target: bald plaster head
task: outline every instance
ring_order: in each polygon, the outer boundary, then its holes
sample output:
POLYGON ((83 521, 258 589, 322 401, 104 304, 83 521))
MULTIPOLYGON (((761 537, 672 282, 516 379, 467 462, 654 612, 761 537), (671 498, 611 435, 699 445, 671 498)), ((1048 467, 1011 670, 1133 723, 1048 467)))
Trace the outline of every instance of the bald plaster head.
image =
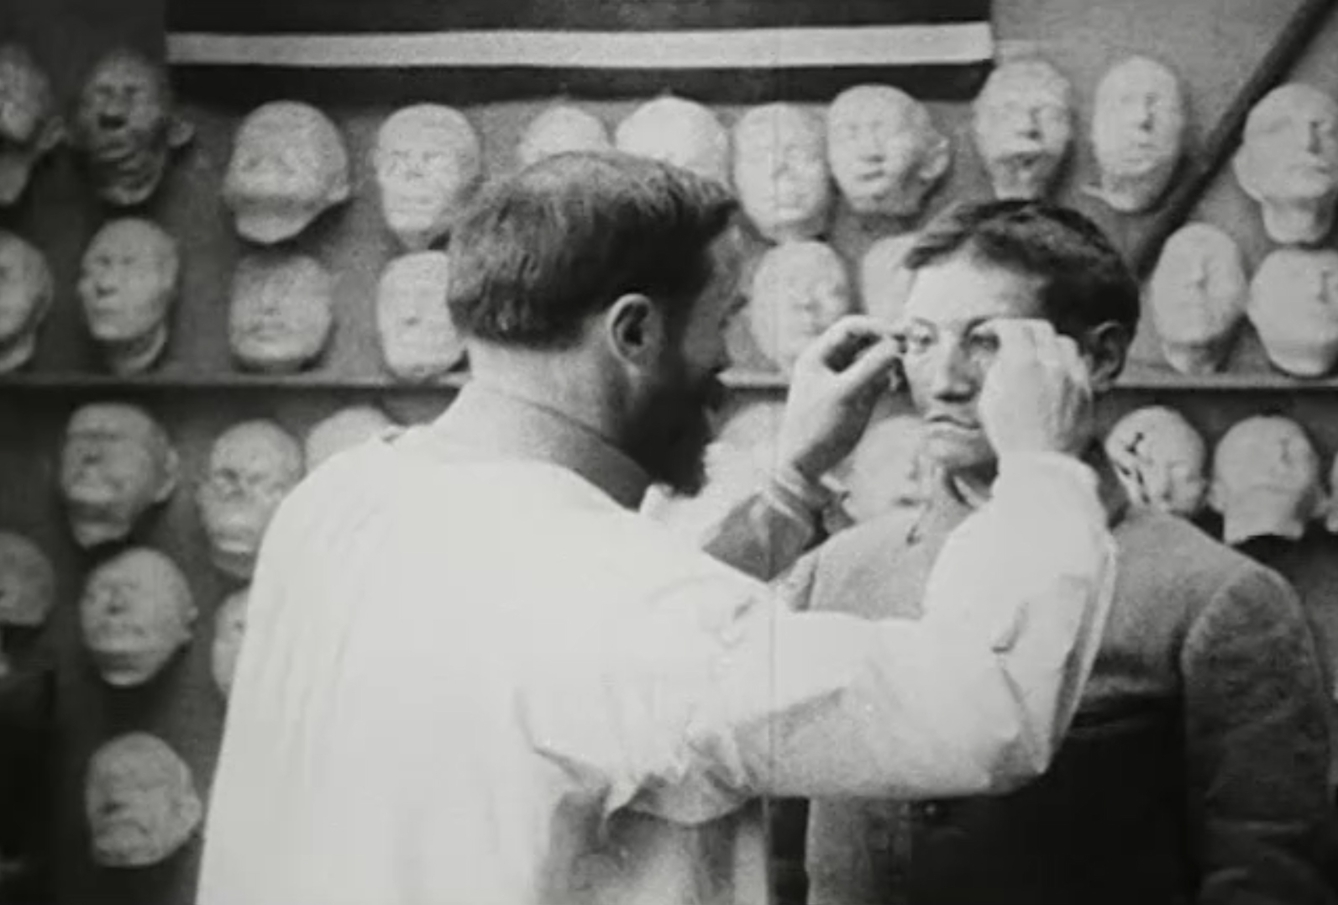
MULTIPOLYGON (((36 628, 45 622, 53 608, 56 590, 54 569, 49 559, 39 546, 24 535, 10 531, 0 531, 0 631, 12 626, 25 629, 36 628)), ((12 671, 9 659, 0 644, 0 678, 12 671)))
POLYGON ((461 209, 483 178, 482 149, 477 133, 462 113, 444 105, 423 103, 402 108, 387 118, 378 130, 373 161, 383 217, 392 234, 408 249, 423 249, 448 233, 461 209))
POLYGON ((464 354, 464 345, 453 324, 446 301, 449 278, 449 261, 445 252, 425 251, 401 256, 388 264, 379 281, 376 302, 377 328, 384 360, 391 373, 401 380, 409 382, 427 381, 442 375, 460 362, 464 354))
POLYGON ((116 737, 99 748, 90 759, 85 780, 85 806, 92 844, 91 858, 99 866, 114 868, 139 868, 162 862, 183 846, 199 825, 204 811, 189 767, 164 741, 148 733, 136 732, 116 737))
POLYGON ((247 115, 236 132, 221 194, 223 201, 232 212, 238 234, 251 242, 270 245, 296 236, 326 210, 347 200, 350 194, 349 163, 342 136, 332 121, 314 106, 294 101, 275 101, 260 106, 247 115))
POLYGON ((250 590, 248 586, 226 597, 215 613, 213 642, 211 649, 211 673, 217 688, 225 699, 229 696, 235 672, 237 660, 244 638, 246 619, 246 611, 250 590))
POLYGON ((619 123, 615 131, 615 146, 620 151, 671 163, 725 185, 729 185, 730 151, 728 133, 714 113, 699 103, 671 96, 665 96, 644 103, 619 123))
POLYGON ((1251 283, 1247 313, 1271 362, 1284 372, 1303 377, 1318 377, 1329 373, 1338 359, 1338 251, 1327 249, 1280 248, 1270 253, 1261 263, 1251 283))
POLYGON ((1146 57, 1134 56, 1120 61, 1106 72, 1097 87, 1093 115, 1091 138, 1099 173, 1099 184, 1088 192, 1105 201, 1112 209, 1123 212, 1139 212, 1149 209, 1160 198, 1174 174, 1182 152, 1187 121, 1186 103, 1179 79, 1166 65, 1146 57))
POLYGON ((739 121, 734 130, 734 181, 743 209, 763 237, 778 242, 813 238, 825 232, 833 197, 831 179, 827 164, 823 123, 817 116, 793 104, 774 103, 751 108, 739 121))
POLYGON ((140 686, 155 677, 175 654, 191 640, 197 612, 187 580, 175 563, 161 552, 145 547, 133 547, 100 564, 88 576, 78 605, 82 640, 101 678, 114 687, 140 686))
POLYGON ((51 309, 54 297, 54 286, 51 271, 42 252, 24 239, 12 233, 0 229, 0 374, 17 370, 30 362, 35 352, 39 333, 51 309))
POLYGON ((850 285, 844 262, 830 246, 816 241, 800 241, 775 246, 764 254, 753 276, 748 304, 752 334, 763 354, 783 372, 788 373, 800 353, 825 329, 853 308, 850 285))
POLYGON ((1206 474, 1207 448, 1202 436, 1179 412, 1163 406, 1150 406, 1135 410, 1124 416, 1112 427, 1105 440, 1105 450, 1133 506, 1188 517, 1195 515, 1201 509, 1208 486, 1206 474))
POLYGON ((176 114, 166 67, 129 48, 113 49, 96 62, 80 89, 74 120, 73 140, 84 157, 97 196, 112 206, 132 206, 144 202, 158 189, 172 151, 189 143, 194 135, 194 127, 176 114))
POLYGON ((64 126, 56 104, 49 78, 26 48, 18 44, 0 44, 0 207, 12 205, 22 196, 30 180, 32 171, 38 161, 57 146, 64 137, 64 126))
POLYGON ((297 441, 277 424, 266 420, 254 420, 237 424, 223 432, 212 444, 206 474, 197 490, 196 498, 212 561, 221 572, 236 578, 249 579, 266 529, 283 498, 303 476, 303 450, 297 441))
POLYGON ((1037 199, 1047 195, 1068 152, 1072 136, 1072 91, 1068 80, 1048 62, 1033 58, 1005 62, 993 70, 973 105, 975 142, 996 197, 1002 199, 1037 199))
POLYGON ((1308 244, 1320 241, 1330 232, 1338 193, 1338 104, 1332 96, 1309 85, 1293 82, 1276 87, 1257 103, 1248 116, 1240 148, 1232 161, 1237 179, 1246 194, 1261 205, 1265 233, 1276 242, 1286 244, 1308 244))
POLYGON ((918 216, 929 193, 948 171, 952 154, 949 139, 935 128, 927 108, 913 97, 891 86, 868 84, 849 88, 836 97, 827 111, 827 147, 832 173, 851 210, 861 215, 882 215, 902 218, 918 216))
POLYGON ((844 508, 857 523, 871 520, 894 511, 922 506, 933 489, 933 464, 923 453, 923 425, 919 418, 908 415, 896 415, 878 420, 869 426, 852 454, 836 473, 847 492, 844 508))
POLYGON ((860 287, 864 310, 870 315, 890 324, 898 321, 912 282, 912 272, 904 267, 905 257, 917 239, 916 233, 884 237, 871 244, 861 261, 860 272, 860 287))
POLYGON ((537 115, 526 127, 517 146, 517 161, 523 168, 552 155, 570 152, 596 152, 613 150, 613 145, 606 127, 597 117, 581 108, 567 104, 553 104, 537 115))
POLYGON ((332 279, 322 264, 314 258, 303 255, 253 255, 241 259, 236 266, 229 309, 229 340, 234 359, 245 369, 276 373, 297 371, 312 363, 324 350, 334 325, 332 279))
POLYGON ((167 344, 170 312, 176 299, 180 266, 176 241, 152 221, 138 218, 123 218, 108 222, 95 234, 83 256, 77 289, 87 327, 110 370, 118 374, 133 374, 149 370, 161 356, 167 344))
POLYGON ((60 489, 75 542, 86 548, 126 538, 150 508, 166 501, 176 489, 179 477, 179 457, 162 427, 143 408, 123 403, 91 403, 76 410, 67 425, 60 454, 60 489))
POLYGON ((305 465, 308 474, 324 461, 338 453, 391 431, 396 425, 386 414, 376 407, 368 405, 357 405, 340 409, 313 426, 306 436, 304 444, 305 465))
POLYGON ((1147 301, 1164 358, 1178 372, 1191 375, 1212 373, 1220 368, 1228 355, 1238 327, 1244 316, 1248 295, 1243 256, 1233 239, 1219 228, 1203 223, 1191 223, 1176 231, 1163 245, 1158 262, 1148 284, 1147 301))
POLYGON ((1251 537, 1269 535, 1299 540, 1309 522, 1323 515, 1329 506, 1321 482, 1319 458, 1309 438, 1299 424, 1285 417, 1267 415, 1248 418, 1235 424, 1220 440, 1214 454, 1209 504, 1224 517, 1224 542, 1237 544, 1251 537))

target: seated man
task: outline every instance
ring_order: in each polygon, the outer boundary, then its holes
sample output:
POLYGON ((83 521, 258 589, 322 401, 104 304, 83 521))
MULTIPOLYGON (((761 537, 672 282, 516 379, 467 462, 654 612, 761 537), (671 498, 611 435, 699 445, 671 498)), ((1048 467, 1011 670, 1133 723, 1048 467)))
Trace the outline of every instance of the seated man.
MULTIPOLYGON (((812 905, 899 903, 947 905, 1170 905, 1174 903, 1316 903, 1336 900, 1321 872, 1328 846, 1326 705, 1315 645, 1294 592, 1282 579, 1173 516, 1127 506, 1114 474, 1094 442, 1087 460, 1103 475, 1104 497, 1118 550, 1113 610, 1079 711, 1050 771, 1035 783, 1002 797, 925 801, 815 799, 810 806, 806 856, 812 905)), ((993 332, 1004 318, 1043 317, 1080 343, 1097 391, 1109 387, 1122 366, 1139 312, 1138 289, 1113 246, 1081 215, 1039 202, 1007 201, 958 207, 924 232, 906 261, 914 276, 904 313, 904 367, 912 402, 926 422, 926 452, 945 474, 926 509, 860 525, 839 535, 801 561, 789 578, 793 592, 813 610, 838 610, 872 618, 923 618, 921 588, 951 529, 987 500, 998 457, 981 428, 982 374, 997 351, 993 332)), ((1036 505, 1031 517, 1048 519, 1046 507, 1036 505)))

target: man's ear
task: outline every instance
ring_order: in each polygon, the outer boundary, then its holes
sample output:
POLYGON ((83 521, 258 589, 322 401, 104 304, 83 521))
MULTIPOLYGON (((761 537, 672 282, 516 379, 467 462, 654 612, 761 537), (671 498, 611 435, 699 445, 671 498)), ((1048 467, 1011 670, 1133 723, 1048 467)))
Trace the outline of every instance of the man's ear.
POLYGON ((1084 334, 1081 348, 1088 361, 1093 391, 1104 392, 1111 387, 1125 365, 1128 349, 1133 337, 1130 331, 1126 326, 1114 321, 1106 321, 1090 329, 1084 334))
POLYGON ((669 339, 663 310, 648 297, 639 293, 629 293, 618 298, 606 312, 604 318, 606 340, 613 355, 628 366, 639 369, 649 369, 658 364, 669 339))

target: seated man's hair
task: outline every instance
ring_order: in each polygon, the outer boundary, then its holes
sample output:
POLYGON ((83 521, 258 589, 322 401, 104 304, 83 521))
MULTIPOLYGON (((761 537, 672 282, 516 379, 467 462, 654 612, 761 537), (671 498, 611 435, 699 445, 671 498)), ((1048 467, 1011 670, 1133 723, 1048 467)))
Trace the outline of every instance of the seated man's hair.
POLYGON ((456 326, 463 334, 494 343, 537 349, 561 348, 573 344, 585 319, 629 293, 641 293, 683 317, 711 277, 710 245, 728 228, 738 204, 724 187, 671 165, 614 152, 562 154, 547 158, 485 189, 452 232, 448 249, 451 263, 448 302, 456 326))
POLYGON ((1117 249, 1093 222, 1077 211, 1041 201, 1007 200, 957 205, 944 212, 924 229, 905 259, 905 267, 913 271, 963 252, 976 259, 1043 280, 1041 299, 1044 313, 1059 333, 1079 338, 1086 330, 1111 321, 1124 326, 1132 338, 1140 313, 1139 285, 1117 249))

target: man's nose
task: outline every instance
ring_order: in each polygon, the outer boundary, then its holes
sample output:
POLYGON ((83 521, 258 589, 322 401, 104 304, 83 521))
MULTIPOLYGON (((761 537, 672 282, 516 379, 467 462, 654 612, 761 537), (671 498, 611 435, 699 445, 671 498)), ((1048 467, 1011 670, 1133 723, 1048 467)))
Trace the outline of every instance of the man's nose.
POLYGON ((963 351, 955 343, 950 346, 932 353, 927 364, 930 378, 929 385, 930 392, 933 398, 949 401, 964 401, 971 398, 975 390, 978 376, 973 365, 963 351))

